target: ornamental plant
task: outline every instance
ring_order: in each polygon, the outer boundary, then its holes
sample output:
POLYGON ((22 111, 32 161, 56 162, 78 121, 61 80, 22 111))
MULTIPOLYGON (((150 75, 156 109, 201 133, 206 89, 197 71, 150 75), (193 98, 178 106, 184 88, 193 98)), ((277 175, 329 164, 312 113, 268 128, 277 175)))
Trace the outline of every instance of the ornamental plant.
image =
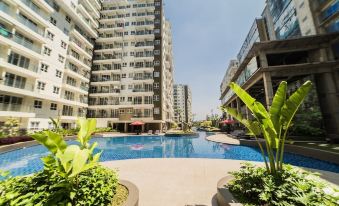
POLYGON ((69 206, 74 205, 109 205, 115 195, 118 184, 117 176, 115 172, 101 167, 98 163, 101 153, 94 154, 93 152, 98 143, 89 144, 89 141, 96 128, 96 119, 91 119, 79 118, 78 123, 79 131, 77 137, 78 145, 67 145, 63 138, 61 132, 53 131, 43 131, 32 135, 32 137, 47 148, 52 153, 46 157, 42 158, 44 165, 44 170, 31 176, 10 178, 0 183, 0 205, 65 205, 69 206))
POLYGON ((245 104, 252 114, 254 118, 253 120, 245 119, 235 108, 225 107, 222 109, 232 116, 245 126, 254 136, 259 146, 267 170, 269 174, 276 175, 278 172, 283 170, 283 166, 284 146, 288 130, 290 128, 292 120, 300 106, 312 87, 311 81, 307 81, 296 91, 287 98, 287 82, 283 81, 280 84, 273 99, 272 104, 268 110, 259 102, 251 96, 237 84, 232 82, 230 87, 235 93, 245 104), (266 152, 268 156, 268 161, 265 155, 264 148, 258 138, 261 134, 265 140, 266 152))

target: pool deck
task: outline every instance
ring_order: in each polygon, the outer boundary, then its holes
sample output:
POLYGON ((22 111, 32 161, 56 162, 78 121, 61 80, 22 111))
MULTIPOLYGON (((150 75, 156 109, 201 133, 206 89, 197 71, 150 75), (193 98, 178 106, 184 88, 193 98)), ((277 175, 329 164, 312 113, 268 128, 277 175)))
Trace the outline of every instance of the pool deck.
MULTIPOLYGON (((212 159, 184 159, 176 158, 174 159, 139 159, 115 161, 103 162, 102 164, 112 169, 117 169, 119 173, 120 178, 133 182, 139 189, 140 200, 139 205, 142 206, 199 206, 217 206, 215 195, 217 191, 217 181, 228 174, 228 172, 238 170, 242 161, 236 160, 212 159)), ((320 172, 322 177, 335 184, 339 185, 339 174, 330 172, 315 170, 312 171, 320 172)), ((262 165, 262 163, 254 162, 258 165, 262 165)))
POLYGON ((227 144, 236 145, 240 145, 240 141, 231 137, 231 136, 224 134, 217 134, 215 135, 207 136, 206 138, 208 141, 212 141, 213 142, 227 144))

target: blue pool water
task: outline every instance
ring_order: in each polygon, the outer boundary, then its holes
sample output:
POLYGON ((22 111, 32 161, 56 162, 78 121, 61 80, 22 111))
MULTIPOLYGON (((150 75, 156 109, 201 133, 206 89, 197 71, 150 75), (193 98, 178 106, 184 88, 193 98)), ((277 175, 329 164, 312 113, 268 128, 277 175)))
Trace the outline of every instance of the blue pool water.
MULTIPOLYGON (((149 136, 134 136, 114 138, 93 138, 90 142, 98 142, 98 146, 95 152, 103 151, 100 161, 107 161, 128 159, 149 158, 198 158, 229 159, 259 161, 263 161, 260 153, 257 148, 242 146, 235 146, 210 142, 205 140, 206 133, 200 133, 198 138, 177 137, 149 136)), ((42 146, 39 145, 0 154, 0 170, 9 170, 12 176, 25 175, 41 170, 43 166, 40 158, 47 155, 50 152, 42 146)), ((339 173, 339 165, 334 164, 327 162, 298 155, 287 153, 285 155, 285 162, 293 165, 330 171, 339 173)), ((76 144, 76 141, 69 141, 68 144, 76 144)))

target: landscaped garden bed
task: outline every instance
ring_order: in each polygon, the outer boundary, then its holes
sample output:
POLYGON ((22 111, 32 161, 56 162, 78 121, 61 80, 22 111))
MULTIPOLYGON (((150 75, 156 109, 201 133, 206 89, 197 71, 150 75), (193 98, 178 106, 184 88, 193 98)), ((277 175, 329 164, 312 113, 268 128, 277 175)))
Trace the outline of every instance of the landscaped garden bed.
POLYGON ((255 206, 260 205, 266 206, 271 205, 278 206, 282 205, 329 206, 334 206, 339 205, 339 187, 331 184, 321 179, 315 175, 299 168, 290 166, 283 163, 286 137, 292 121, 298 109, 309 92, 312 86, 311 82, 308 81, 287 98, 287 82, 282 82, 278 88, 268 112, 264 106, 253 98, 239 86, 234 83, 229 84, 231 88, 244 103, 251 112, 254 118, 253 120, 244 119, 241 114, 236 109, 230 108, 225 108, 225 112, 231 115, 246 127, 253 134, 261 152, 265 167, 257 167, 248 163, 243 165, 241 169, 230 173, 231 176, 226 177, 219 181, 217 199, 220 206, 231 205, 230 203, 239 202, 246 205, 251 205, 255 206), (264 141, 259 141, 258 136, 263 136, 264 141))
POLYGON ((73 205, 79 206, 82 205, 123 205, 134 206, 138 204, 138 190, 132 183, 125 181, 119 181, 116 171, 100 166, 98 163, 101 153, 94 153, 97 143, 90 144, 89 141, 96 128, 96 121, 93 119, 88 120, 84 119, 78 119, 79 130, 77 137, 78 145, 68 145, 63 136, 56 128, 52 131, 48 130, 33 134, 31 137, 44 146, 50 151, 50 155, 42 158, 44 165, 44 169, 37 173, 28 176, 20 177, 11 177, 5 172, 1 172, 0 175, 4 180, 0 182, 0 205, 73 205))

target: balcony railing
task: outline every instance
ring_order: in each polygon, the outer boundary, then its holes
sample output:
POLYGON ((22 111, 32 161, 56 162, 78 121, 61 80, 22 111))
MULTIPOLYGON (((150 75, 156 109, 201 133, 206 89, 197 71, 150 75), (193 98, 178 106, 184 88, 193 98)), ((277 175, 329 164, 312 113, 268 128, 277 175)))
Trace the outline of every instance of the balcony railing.
POLYGON ((42 36, 44 36, 44 30, 38 27, 37 26, 26 19, 22 17, 19 15, 17 15, 16 19, 21 23, 28 27, 29 28, 36 33, 42 36))
POLYGON ((42 17, 42 18, 47 19, 48 19, 48 15, 45 13, 38 7, 34 4, 33 4, 31 0, 30 1, 28 0, 21 0, 21 2, 22 2, 31 9, 42 17))
POLYGON ((0 82, 0 84, 11 87, 20 89, 33 92, 35 88, 35 85, 30 83, 26 83, 18 82, 17 81, 13 82, 6 81, 6 78, 4 81, 0 82))
POLYGON ((0 35, 10 39, 13 37, 13 34, 9 31, 2 27, 0 27, 0 35))
POLYGON ((38 46, 33 44, 30 42, 22 38, 17 37, 19 36, 14 35, 13 38, 15 42, 25 47, 34 51, 39 54, 41 54, 41 47, 38 46))
POLYGON ((33 112, 33 108, 29 106, 26 106, 18 104, 8 104, 0 103, 0 111, 4 111, 21 112, 33 112))
POLYGON ((151 89, 133 89, 133 92, 153 92, 153 90, 151 89))
POLYGON ((89 88, 88 86, 80 85, 80 89, 84 90, 84 91, 88 92, 89 88))
POLYGON ((91 91, 92 94, 97 94, 108 93, 112 93, 112 94, 116 93, 120 93, 120 89, 113 89, 111 90, 103 90, 91 91))

